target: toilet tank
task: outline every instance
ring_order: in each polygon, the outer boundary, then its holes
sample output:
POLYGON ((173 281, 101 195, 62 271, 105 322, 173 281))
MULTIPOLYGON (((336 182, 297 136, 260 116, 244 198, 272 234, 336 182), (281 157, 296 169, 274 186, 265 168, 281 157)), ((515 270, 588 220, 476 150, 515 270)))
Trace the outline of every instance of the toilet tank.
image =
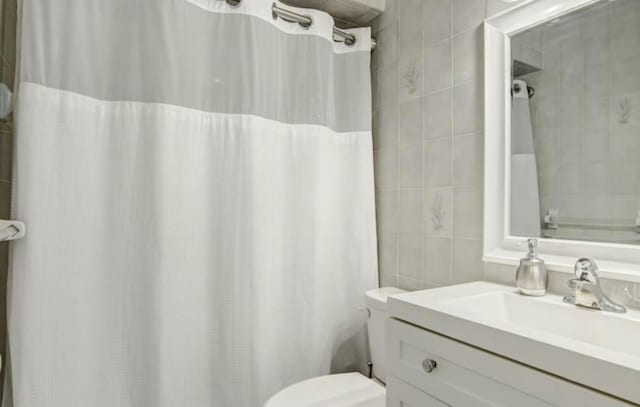
POLYGON ((369 312, 368 327, 369 346, 373 365, 373 376, 382 382, 386 383, 385 338, 386 320, 388 317, 387 306, 387 296, 401 293, 406 291, 393 287, 384 287, 377 289, 370 290, 365 293, 366 306, 369 312))

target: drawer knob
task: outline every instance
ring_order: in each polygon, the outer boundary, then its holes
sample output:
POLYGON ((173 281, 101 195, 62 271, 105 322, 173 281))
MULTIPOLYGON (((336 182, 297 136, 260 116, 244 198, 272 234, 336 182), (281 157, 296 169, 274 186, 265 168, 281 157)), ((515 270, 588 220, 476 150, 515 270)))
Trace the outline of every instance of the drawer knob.
POLYGON ((430 373, 437 367, 437 362, 434 360, 430 359, 426 359, 422 361, 422 366, 425 371, 425 372, 430 373))

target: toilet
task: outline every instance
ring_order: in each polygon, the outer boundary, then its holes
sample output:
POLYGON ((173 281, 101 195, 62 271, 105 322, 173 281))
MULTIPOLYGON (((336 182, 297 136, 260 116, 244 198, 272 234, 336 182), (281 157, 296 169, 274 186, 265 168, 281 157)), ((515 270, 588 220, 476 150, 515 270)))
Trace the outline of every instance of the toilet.
POLYGON ((349 373, 328 375, 312 378, 292 385, 278 392, 267 401, 264 407, 385 407, 385 390, 384 385, 386 378, 385 353, 385 327, 388 314, 386 307, 387 296, 404 292, 400 289, 392 287, 386 287, 367 291, 365 297, 366 305, 369 312, 368 333, 372 364, 373 380, 359 373, 349 373))

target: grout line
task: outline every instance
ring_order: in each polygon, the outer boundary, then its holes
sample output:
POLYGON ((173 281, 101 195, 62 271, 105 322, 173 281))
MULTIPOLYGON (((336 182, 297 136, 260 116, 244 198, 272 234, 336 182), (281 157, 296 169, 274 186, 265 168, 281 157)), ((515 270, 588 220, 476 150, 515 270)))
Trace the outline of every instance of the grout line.
MULTIPOLYGON (((421 183, 422 187, 421 218, 420 218, 422 234, 421 261, 421 284, 423 288, 427 273, 427 269, 426 265, 427 261, 426 244, 427 240, 426 236, 427 224, 426 180, 426 147, 425 134, 426 130, 425 115, 426 102, 425 100, 426 86, 425 69, 426 49, 424 28, 422 28, 420 41, 421 41, 422 58, 421 65, 422 87, 421 92, 422 96, 421 102, 422 104, 420 114, 421 129, 422 153, 421 183)), ((420 19, 423 24, 424 21, 424 9, 425 5, 423 2, 420 19)))
POLYGON ((428 92, 425 91, 425 93, 423 96, 423 97, 428 96, 434 95, 434 94, 442 92, 449 90, 453 91, 454 86, 448 86, 450 87, 445 87, 436 89, 428 92))
POLYGON ((395 265, 395 279, 399 288, 400 284, 400 264, 399 239, 400 235, 399 228, 401 214, 400 211, 400 170, 399 159, 400 131, 400 94, 399 90, 400 82, 399 80, 400 74, 399 70, 400 66, 400 26, 399 5, 396 1, 396 13, 391 24, 397 26, 396 41, 397 57, 395 62, 396 68, 395 83, 396 101, 396 105, 398 112, 398 119, 396 122, 396 130, 395 134, 396 140, 396 182, 397 188, 396 197, 397 219, 396 230, 398 231, 395 235, 395 254, 396 258, 395 265))
POLYGON ((455 132, 454 128, 455 124, 455 112, 454 105, 455 97, 453 88, 454 64, 453 56, 454 58, 453 39, 454 1, 450 1, 450 12, 451 56, 451 81, 452 85, 451 90, 450 112, 451 124, 450 134, 451 140, 450 164, 451 174, 451 184, 452 190, 449 210, 450 214, 450 220, 451 238, 449 244, 449 283, 453 283, 454 279, 454 262, 453 247, 454 213, 455 189, 453 188, 454 180, 454 162, 453 158, 454 144, 454 140, 453 136, 455 132))

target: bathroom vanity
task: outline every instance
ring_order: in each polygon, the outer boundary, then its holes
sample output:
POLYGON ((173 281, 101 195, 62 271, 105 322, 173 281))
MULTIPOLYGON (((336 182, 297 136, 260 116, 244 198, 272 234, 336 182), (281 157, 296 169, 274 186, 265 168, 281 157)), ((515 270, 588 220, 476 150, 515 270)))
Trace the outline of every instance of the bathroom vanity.
POLYGON ((640 405, 640 351, 636 341, 640 336, 640 312, 635 310, 620 314, 582 309, 563 302, 561 296, 527 297, 519 294, 515 288, 486 282, 485 281, 401 294, 390 298, 388 303, 390 316, 387 326, 387 360, 388 366, 387 407, 404 407, 453 406, 457 407, 512 406, 582 406, 607 407, 640 405))

